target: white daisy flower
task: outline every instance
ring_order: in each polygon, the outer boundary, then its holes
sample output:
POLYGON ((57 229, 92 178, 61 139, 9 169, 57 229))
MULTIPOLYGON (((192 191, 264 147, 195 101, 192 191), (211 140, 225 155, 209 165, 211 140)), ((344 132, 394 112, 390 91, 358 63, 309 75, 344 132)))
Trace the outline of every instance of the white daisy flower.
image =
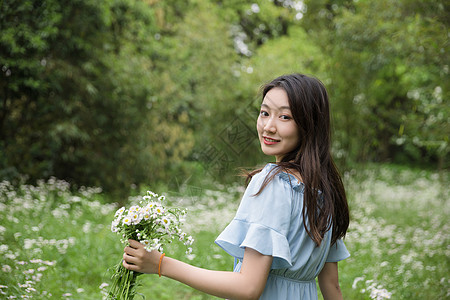
POLYGON ((188 245, 192 245, 194 241, 195 240, 191 237, 193 236, 189 236, 187 239, 187 241, 183 244, 188 245))
POLYGON ((151 212, 151 206, 150 208, 147 204, 147 206, 142 208, 140 212, 143 214, 150 214, 151 212))
POLYGON ((162 224, 167 227, 169 226, 171 221, 170 220, 167 216, 164 216, 162 219, 162 224))
POLYGON ((131 206, 129 210, 128 214, 138 213, 140 211, 140 207, 136 205, 132 206, 131 206))
POLYGON ((149 202, 146 206, 147 209, 148 207, 149 211, 152 211, 156 206, 157 208, 157 203, 155 202, 149 202))
POLYGON ((117 218, 121 216, 122 216, 123 212, 125 211, 125 207, 122 207, 116 211, 115 216, 117 218))
POLYGON ((151 244, 149 240, 141 240, 140 243, 144 245, 146 248, 151 246, 151 244))
POLYGON ((182 241, 183 241, 187 234, 184 232, 182 232, 179 236, 179 240, 182 241))
POLYGON ((139 222, 140 222, 142 218, 141 218, 140 214, 136 213, 134 213, 130 215, 130 217, 132 221, 133 224, 139 224, 139 222))
POLYGON ((157 198, 158 196, 158 194, 155 194, 155 193, 151 191, 147 191, 148 196, 157 198))
POLYGON ((111 225, 111 231, 113 232, 117 232, 119 231, 118 224, 119 226, 119 221, 114 220, 111 225))
POLYGON ((162 206, 158 206, 155 208, 155 212, 160 215, 164 214, 164 210, 162 206))
POLYGON ((127 225, 131 225, 132 221, 131 217, 129 216, 125 216, 122 221, 123 223, 123 224, 127 225))

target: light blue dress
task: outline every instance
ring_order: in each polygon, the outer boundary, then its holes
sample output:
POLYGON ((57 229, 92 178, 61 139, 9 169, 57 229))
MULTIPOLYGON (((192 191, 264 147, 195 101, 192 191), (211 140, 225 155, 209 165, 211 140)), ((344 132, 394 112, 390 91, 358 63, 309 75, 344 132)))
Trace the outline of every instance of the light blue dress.
POLYGON ((267 174, 274 168, 276 164, 267 164, 261 172, 253 176, 245 192, 235 217, 218 237, 215 242, 229 254, 239 260, 234 269, 235 272, 239 272, 241 267, 245 248, 249 247, 265 255, 274 256, 267 282, 263 293, 260 299, 274 300, 281 299, 293 300, 298 299, 307 300, 318 299, 315 279, 318 275, 326 262, 337 262, 350 256, 342 240, 338 240, 336 244, 331 247, 331 230, 326 233, 321 245, 317 247, 307 233, 304 227, 302 214, 304 185, 292 175, 283 172, 276 175, 258 196, 254 196, 259 190, 267 174))

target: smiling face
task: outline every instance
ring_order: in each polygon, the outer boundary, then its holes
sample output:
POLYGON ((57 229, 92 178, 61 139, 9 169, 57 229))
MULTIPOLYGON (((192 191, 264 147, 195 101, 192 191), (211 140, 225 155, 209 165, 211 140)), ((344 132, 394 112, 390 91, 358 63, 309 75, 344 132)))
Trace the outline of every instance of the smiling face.
POLYGON ((257 129, 262 151, 267 155, 272 155, 276 157, 276 161, 280 162, 284 155, 292 151, 298 146, 300 141, 299 136, 299 129, 293 117, 289 104, 288 96, 284 89, 278 87, 274 87, 267 92, 263 100, 259 116, 257 122, 257 129))

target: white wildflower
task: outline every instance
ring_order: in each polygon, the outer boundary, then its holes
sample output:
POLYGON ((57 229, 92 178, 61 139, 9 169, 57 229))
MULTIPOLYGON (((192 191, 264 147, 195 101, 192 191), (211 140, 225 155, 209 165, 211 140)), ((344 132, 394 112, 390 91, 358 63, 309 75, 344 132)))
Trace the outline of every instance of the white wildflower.
POLYGON ((2 267, 2 271, 6 273, 8 273, 12 271, 12 268, 8 265, 3 265, 2 267))
POLYGON ((109 286, 109 284, 107 283, 102 283, 99 287, 99 289, 103 289, 109 286))
POLYGON ((164 214, 164 210, 162 206, 158 206, 155 208, 155 212, 159 215, 160 215, 164 214))
POLYGON ((165 216, 163 217, 162 218, 162 224, 167 227, 169 226, 171 221, 170 221, 169 217, 165 216))
POLYGON ((184 239, 187 235, 185 232, 181 232, 183 233, 179 234, 179 241, 183 241, 184 239))
POLYGON ((151 191, 147 191, 148 196, 157 198, 158 196, 158 194, 155 194, 155 193, 151 191))
POLYGON ((139 213, 140 209, 141 208, 137 205, 133 205, 133 207, 132 205, 128 211, 129 216, 130 215, 134 213, 139 213))
POLYGON ((131 225, 132 221, 131 217, 129 216, 125 216, 122 221, 124 225, 131 225))
POLYGON ((356 289, 358 282, 364 280, 364 277, 356 277, 353 282, 352 287, 352 289, 356 289))
POLYGON ((150 249, 148 248, 152 245, 151 244, 149 240, 141 240, 140 243, 144 245, 145 249, 150 249))
POLYGON ((195 240, 191 237, 193 236, 189 236, 187 239, 187 241, 183 244, 188 245, 192 245, 194 241, 195 240))
POLYGON ((132 213, 134 214, 131 214, 130 218, 131 218, 133 224, 139 224, 142 219, 143 218, 139 215, 141 214, 136 213, 132 213))
POLYGON ((118 218, 122 216, 125 210, 125 207, 121 207, 121 208, 117 210, 115 214, 115 218, 118 218))
POLYGON ((118 232, 119 230, 120 220, 115 219, 117 220, 112 221, 111 226, 111 231, 114 232, 118 232))

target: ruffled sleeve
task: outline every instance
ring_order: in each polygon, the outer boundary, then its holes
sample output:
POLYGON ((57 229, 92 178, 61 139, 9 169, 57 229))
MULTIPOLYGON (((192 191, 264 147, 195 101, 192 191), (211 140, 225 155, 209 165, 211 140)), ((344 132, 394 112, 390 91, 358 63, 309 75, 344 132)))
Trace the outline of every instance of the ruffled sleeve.
POLYGON ((344 243, 341 239, 338 239, 334 245, 330 246, 330 249, 327 257, 326 262, 337 262, 345 259, 349 257, 350 255, 344 243))
POLYGON ((253 249, 264 255, 269 255, 273 256, 272 269, 288 268, 292 266, 291 255, 288 239, 287 238, 290 225, 291 215, 291 202, 293 189, 286 181, 281 179, 280 176, 275 176, 259 195, 254 196, 260 189, 265 178, 272 168, 268 165, 259 173, 253 177, 245 192, 235 217, 231 222, 219 236, 215 242, 229 254, 239 259, 243 258, 246 246, 253 249))

